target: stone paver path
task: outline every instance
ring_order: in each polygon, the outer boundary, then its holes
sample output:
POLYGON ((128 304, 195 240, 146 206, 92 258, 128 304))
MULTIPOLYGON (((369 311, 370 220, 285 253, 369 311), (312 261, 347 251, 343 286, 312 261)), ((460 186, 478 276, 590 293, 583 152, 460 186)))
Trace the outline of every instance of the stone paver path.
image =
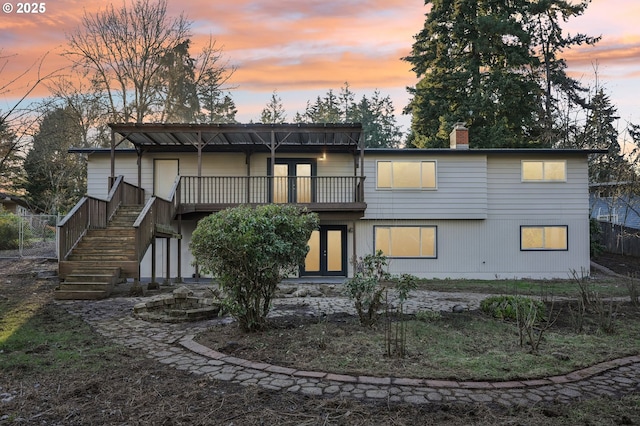
MULTIPOLYGON (((70 312, 81 316, 100 333, 127 347, 138 350, 161 363, 212 379, 248 385, 256 385, 277 391, 297 392, 308 395, 338 396, 422 404, 435 403, 482 403, 511 406, 558 402, 563 403, 600 396, 617 396, 640 391, 640 355, 602 363, 573 373, 537 380, 498 382, 461 382, 440 380, 340 375, 329 372, 305 371, 231 357, 198 344, 193 340, 195 335, 213 325, 228 320, 224 318, 193 323, 172 324, 147 322, 132 316, 133 305, 144 299, 138 298, 112 298, 100 301, 58 302, 70 312)), ((484 295, 453 293, 417 292, 419 296, 412 296, 410 310, 426 309, 449 310, 457 304, 467 309, 476 309, 484 295)), ((315 313, 351 312, 350 304, 343 298, 306 298, 293 297, 277 300, 272 315, 279 315, 286 311, 286 305, 302 304, 315 313)))

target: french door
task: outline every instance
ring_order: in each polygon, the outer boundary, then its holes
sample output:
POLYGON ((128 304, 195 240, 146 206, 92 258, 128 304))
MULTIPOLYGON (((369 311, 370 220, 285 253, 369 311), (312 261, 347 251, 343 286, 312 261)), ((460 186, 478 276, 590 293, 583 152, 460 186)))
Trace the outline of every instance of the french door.
POLYGON ((315 174, 315 164, 310 160, 284 159, 277 159, 274 168, 274 172, 272 194, 272 203, 313 203, 314 195, 313 177, 315 174))
POLYGON ((321 225, 319 230, 314 230, 308 243, 310 248, 305 260, 304 266, 301 271, 301 275, 336 276, 347 276, 347 227, 343 225, 321 225))

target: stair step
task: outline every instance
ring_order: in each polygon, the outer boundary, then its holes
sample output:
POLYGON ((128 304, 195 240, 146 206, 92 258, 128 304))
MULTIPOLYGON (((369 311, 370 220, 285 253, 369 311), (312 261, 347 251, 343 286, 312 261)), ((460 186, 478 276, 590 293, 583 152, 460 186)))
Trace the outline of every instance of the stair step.
POLYGON ((144 206, 139 205, 120 206, 105 228, 88 230, 87 234, 81 239, 66 260, 60 261, 58 271, 61 280, 60 287, 55 294, 55 299, 99 299, 108 297, 120 278, 134 278, 139 276, 139 261, 137 257, 136 236, 136 230, 133 226, 144 206))
POLYGON ((101 254, 78 254, 69 256, 67 260, 74 261, 91 261, 95 262, 108 260, 111 261, 134 261, 133 256, 109 254, 107 253, 103 253, 101 254))
POLYGON ((110 282, 76 282, 70 283, 66 282, 61 284, 59 290, 62 291, 102 291, 110 294, 113 286, 110 282))
POLYGON ((58 300, 95 300, 107 298, 111 293, 103 290, 67 290, 59 289, 54 292, 54 298, 58 300))
POLYGON ((71 274, 67 275, 64 281, 64 284, 77 283, 112 283, 115 279, 119 278, 119 271, 117 275, 116 274, 98 273, 92 274, 89 272, 79 272, 75 271, 71 274))

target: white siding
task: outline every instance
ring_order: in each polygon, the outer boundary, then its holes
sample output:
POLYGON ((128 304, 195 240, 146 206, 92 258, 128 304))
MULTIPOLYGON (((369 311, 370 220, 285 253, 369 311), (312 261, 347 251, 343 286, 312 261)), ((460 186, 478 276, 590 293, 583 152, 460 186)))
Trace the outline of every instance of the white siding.
MULTIPOLYGON (((489 216, 493 218, 511 219, 516 218, 529 218, 557 220, 570 218, 575 219, 587 218, 589 213, 587 160, 584 156, 567 158, 567 182, 521 182, 521 156, 493 156, 489 159, 488 168, 489 202, 489 216)), ((527 156, 527 159, 549 159, 541 156, 527 156)))
MULTIPOLYGON (((96 153, 88 155, 87 170, 88 175, 87 180, 87 194, 96 198, 105 199, 108 195, 108 185, 111 172, 110 154, 108 153, 96 153)), ((137 163, 137 155, 134 153, 122 153, 118 155, 116 162, 117 170, 116 175, 123 175, 128 183, 137 185, 138 168, 137 163)), ((149 173, 152 173, 152 164, 149 173)))
POLYGON ((487 219, 487 160, 485 155, 427 155, 423 156, 413 155, 368 155, 365 161, 365 200, 367 204, 365 219, 487 219), (376 189, 376 164, 378 160, 406 161, 435 160, 437 164, 437 190, 400 190, 376 189))
POLYGON ((520 251, 520 226, 530 224, 540 225, 540 220, 500 219, 487 220, 427 220, 359 221, 356 228, 358 256, 363 256, 374 252, 374 225, 402 226, 413 225, 437 227, 437 258, 389 259, 389 272, 396 274, 407 273, 426 278, 504 279, 519 278, 549 279, 554 278, 569 278, 571 270, 579 271, 583 270, 589 271, 589 238, 588 221, 576 219, 568 220, 564 222, 568 227, 569 251, 520 251))

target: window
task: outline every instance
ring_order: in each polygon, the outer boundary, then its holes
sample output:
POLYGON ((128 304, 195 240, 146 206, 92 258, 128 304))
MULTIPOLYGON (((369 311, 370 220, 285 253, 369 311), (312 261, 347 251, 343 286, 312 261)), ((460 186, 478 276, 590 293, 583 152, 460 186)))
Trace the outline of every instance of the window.
POLYGON ((436 189, 436 161, 377 161, 377 189, 436 189))
POLYGON ((411 226, 377 226, 374 228, 375 246, 376 251, 380 250, 388 257, 415 257, 436 258, 436 227, 432 226, 425 227, 411 226))
POLYGON ((521 250, 568 250, 568 230, 567 226, 521 226, 521 250))
POLYGON ((562 160, 558 161, 522 161, 522 181, 554 182, 553 181, 559 182, 566 181, 566 161, 562 160))

